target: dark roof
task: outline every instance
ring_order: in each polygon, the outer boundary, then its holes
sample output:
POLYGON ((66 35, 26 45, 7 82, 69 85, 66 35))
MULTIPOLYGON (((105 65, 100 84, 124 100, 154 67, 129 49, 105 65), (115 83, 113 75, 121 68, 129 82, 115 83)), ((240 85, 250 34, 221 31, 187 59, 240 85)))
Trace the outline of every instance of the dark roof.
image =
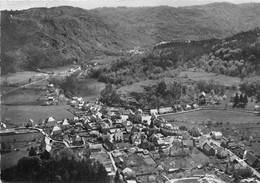
POLYGON ((207 151, 208 152, 209 152, 213 149, 214 150, 212 146, 211 146, 207 143, 205 143, 203 147, 203 149, 207 151))
POLYGON ((229 142, 228 145, 228 147, 234 147, 232 148, 237 147, 237 144, 233 142, 229 142))
POLYGON ((246 158, 246 162, 251 166, 255 166, 253 165, 258 161, 259 161, 257 157, 255 157, 252 153, 248 152, 246 154, 245 160, 246 158))
POLYGON ((117 148, 115 146, 110 140, 106 139, 103 144, 103 146, 109 151, 111 151, 117 148))

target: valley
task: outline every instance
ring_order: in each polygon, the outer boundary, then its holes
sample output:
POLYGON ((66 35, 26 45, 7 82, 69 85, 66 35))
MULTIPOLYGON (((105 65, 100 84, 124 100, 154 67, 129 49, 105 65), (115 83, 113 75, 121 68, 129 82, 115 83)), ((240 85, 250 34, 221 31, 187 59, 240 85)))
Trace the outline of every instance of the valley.
POLYGON ((1 181, 8 182, 56 182, 125 183, 216 182, 241 183, 260 180, 260 21, 260 3, 235 4, 223 2, 196 6, 182 7, 159 6, 155 7, 106 7, 87 10, 77 7, 64 6, 47 8, 33 8, 25 10, 1 11, 1 131, 1 181))

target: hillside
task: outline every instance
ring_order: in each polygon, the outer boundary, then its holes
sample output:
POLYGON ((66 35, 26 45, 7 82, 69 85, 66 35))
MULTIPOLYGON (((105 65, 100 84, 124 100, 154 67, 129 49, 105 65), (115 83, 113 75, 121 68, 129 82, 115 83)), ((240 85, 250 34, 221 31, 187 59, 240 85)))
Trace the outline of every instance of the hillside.
POLYGON ((128 8, 124 7, 112 8, 101 8, 90 10, 86 10, 78 8, 65 6, 52 8, 36 8, 20 11, 1 11, 1 36, 2 60, 1 65, 3 69, 3 74, 20 70, 35 70, 36 68, 53 67, 67 64, 73 62, 85 62, 99 55, 118 55, 122 51, 132 49, 136 46, 149 48, 161 41, 186 40, 197 40, 213 38, 222 38, 241 31, 245 31, 260 26, 260 4, 244 4, 236 5, 228 3, 214 3, 208 5, 176 8, 164 6, 156 7, 128 8))
POLYGON ((136 55, 123 57, 113 64, 112 64, 110 69, 106 68, 93 74, 96 78, 98 76, 101 81, 107 83, 111 83, 122 86, 149 79, 156 80, 165 77, 169 77, 173 78, 177 76, 180 71, 186 71, 190 69, 200 71, 212 72, 218 74, 243 78, 252 75, 260 75, 260 29, 257 28, 249 31, 242 32, 226 38, 220 39, 213 39, 194 41, 172 42, 156 46, 148 52, 142 55, 136 55))
POLYGON ((118 29, 122 30, 127 39, 132 39, 137 44, 157 43, 161 41, 180 40, 195 40, 226 37, 239 32, 249 30, 260 25, 259 19, 260 15, 260 4, 243 4, 237 5, 229 3, 214 3, 209 5, 174 8, 166 6, 154 7, 132 8, 121 7, 117 8, 101 8, 90 11, 94 12, 97 15, 101 15, 110 22, 114 22, 118 29))

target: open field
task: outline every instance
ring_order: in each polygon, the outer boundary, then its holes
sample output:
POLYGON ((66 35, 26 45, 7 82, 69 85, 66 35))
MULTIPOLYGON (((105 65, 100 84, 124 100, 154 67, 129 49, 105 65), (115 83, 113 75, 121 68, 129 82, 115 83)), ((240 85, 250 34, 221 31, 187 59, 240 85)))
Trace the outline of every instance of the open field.
POLYGON ((26 105, 14 106, 10 106, 2 105, 1 108, 1 119, 10 118, 12 123, 14 123, 20 126, 26 125, 28 123, 29 119, 32 119, 35 123, 39 123, 46 119, 46 118, 51 116, 55 118, 57 120, 61 120, 67 118, 71 118, 75 116, 72 114, 67 110, 68 106, 67 105, 63 105, 43 106, 34 106, 26 105))
POLYGON ((26 150, 22 150, 18 151, 14 151, 9 153, 1 154, 1 169, 3 169, 14 166, 16 165, 19 159, 25 156, 29 156, 28 155, 29 152, 26 150))
POLYGON ((157 84, 159 82, 155 80, 146 80, 144 81, 138 82, 131 85, 127 85, 122 87, 117 90, 119 93, 124 94, 130 93, 133 92, 140 93, 144 92, 144 86, 152 86, 157 84))
POLYGON ((186 77, 195 81, 204 80, 214 80, 220 83, 221 84, 229 86, 236 85, 238 85, 241 81, 241 79, 237 77, 232 77, 219 74, 204 72, 196 72, 184 71, 179 74, 179 77, 186 77))
POLYGON ((4 75, 1 76, 1 85, 5 82, 7 82, 9 84, 26 83, 28 83, 28 82, 31 77, 33 82, 35 80, 33 79, 38 79, 43 78, 49 75, 42 73, 41 73, 30 71, 25 71, 23 72, 18 72, 14 74, 4 75))
POLYGON ((131 169, 139 173, 139 174, 143 174, 155 172, 157 171, 156 167, 156 163, 153 161, 149 155, 145 158, 144 159, 143 154, 140 153, 136 154, 132 154, 128 153, 124 160, 125 160, 127 167, 131 166, 131 162, 135 163, 133 164, 135 165, 131 167, 131 169))
POLYGON ((37 142, 44 136, 41 133, 37 132, 38 133, 17 134, 9 135, 5 135, 1 136, 1 143, 9 144, 11 147, 12 151, 10 152, 1 154, 1 167, 2 169, 16 165, 16 164, 20 158, 24 157, 22 156, 27 156, 29 152, 28 149, 32 146, 36 146, 37 142), (19 149, 19 151, 14 151, 14 149, 19 149))
MULTIPOLYGON (((24 89, 19 89, 12 92, 6 95, 3 95, 1 98, 1 104, 4 105, 39 105, 43 104, 43 101, 38 101, 43 99, 41 93, 44 92, 41 88, 26 88, 24 89)), ((12 87, 3 87, 2 86, 3 90, 7 90, 10 88, 14 88, 12 87)))
POLYGON ((159 80, 150 80, 150 79, 142 81, 129 85, 124 86, 118 89, 117 91, 122 94, 124 93, 128 94, 127 93, 135 92, 136 93, 140 93, 144 92, 144 87, 151 87, 156 85, 161 81, 163 80, 166 84, 169 83, 171 83, 175 81, 183 81, 187 79, 181 78, 174 78, 164 77, 163 79, 159 80))
POLYGON ((104 58, 99 58, 91 60, 90 63, 97 63, 101 65, 109 65, 116 61, 118 57, 116 56, 107 56, 104 58))
POLYGON ((42 71, 47 72, 47 71, 50 72, 54 72, 52 73, 56 74, 67 71, 70 69, 75 68, 76 68, 80 65, 71 64, 73 65, 60 66, 60 67, 51 68, 41 69, 42 71))
POLYGON ((26 144, 31 143, 37 139, 38 139, 42 137, 43 137, 42 133, 38 132, 34 133, 30 133, 20 134, 4 135, 1 136, 1 142, 12 143, 13 143, 13 147, 16 148, 22 148, 25 146, 22 146, 18 143, 23 143, 27 142, 28 143, 26 144))
POLYGON ((221 121, 224 123, 230 122, 231 123, 245 123, 249 122, 252 123, 256 123, 260 121, 260 116, 258 116, 254 114, 241 112, 237 111, 238 112, 233 111, 219 110, 200 110, 202 111, 197 111, 188 113, 178 114, 170 114, 166 116, 163 117, 164 119, 169 120, 175 119, 180 120, 182 120, 190 122, 196 122, 200 123, 201 122, 209 119, 215 121, 221 121))

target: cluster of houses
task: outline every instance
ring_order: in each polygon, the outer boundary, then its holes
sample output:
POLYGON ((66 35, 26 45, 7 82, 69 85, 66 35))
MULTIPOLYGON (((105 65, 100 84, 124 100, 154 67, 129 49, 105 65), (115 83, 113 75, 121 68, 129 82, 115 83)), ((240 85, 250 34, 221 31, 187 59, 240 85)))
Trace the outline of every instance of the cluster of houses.
POLYGON ((198 104, 194 103, 190 104, 186 104, 180 105, 182 104, 177 104, 171 107, 161 107, 157 109, 152 109, 150 110, 150 114, 163 114, 172 113, 186 111, 191 110, 195 110, 200 108, 200 106, 198 104))
POLYGON ((110 152, 117 168, 113 167, 112 163, 109 159, 105 165, 106 171, 113 176, 116 174, 112 171, 118 170, 123 179, 128 180, 132 180, 135 174, 131 167, 123 166, 124 162, 124 158, 118 155, 118 150, 130 153, 141 153, 145 155, 152 153, 157 152, 161 155, 172 157, 184 157, 192 154, 193 148, 197 148, 207 156, 215 156, 220 159, 230 157, 229 149, 239 157, 244 158, 250 166, 255 167, 259 161, 251 152, 240 152, 235 147, 235 143, 231 141, 226 142, 221 132, 212 131, 210 134, 204 135, 199 128, 195 127, 190 128, 185 126, 177 126, 167 122, 163 118, 157 117, 154 113, 150 116, 144 115, 141 109, 134 112, 130 110, 125 110, 111 107, 107 107, 98 101, 94 103, 86 103, 80 98, 74 98, 69 102, 76 105, 73 106, 79 109, 84 108, 87 115, 83 115, 72 119, 65 119, 61 121, 57 121, 52 117, 47 118, 43 123, 39 125, 53 140, 61 141, 69 147, 80 147, 89 148, 92 153, 110 152), (217 146, 213 141, 218 141, 221 146, 217 146), (124 148, 121 148, 122 143, 124 148))
POLYGON ((45 93, 44 94, 43 104, 41 105, 47 106, 52 105, 56 105, 60 102, 65 102, 69 100, 64 96, 66 95, 62 94, 60 89, 55 88, 55 86, 51 83, 47 85, 47 89, 45 93))
MULTIPOLYGON (((97 100, 96 102, 85 102, 83 98, 79 97, 73 97, 67 100, 68 104, 77 111, 75 117, 71 119, 65 119, 61 121, 57 121, 52 117, 47 118, 43 123, 36 126, 46 132, 52 140, 63 142, 67 147, 74 148, 89 148, 92 154, 106 152, 112 154, 111 159, 107 158, 104 165, 109 175, 115 176, 115 171, 119 171, 122 178, 129 182, 133 181, 135 173, 129 166, 125 166, 123 157, 119 155, 121 150, 128 153, 142 153, 145 157, 152 153, 156 152, 162 156, 166 156, 180 158, 193 154, 193 148, 197 148, 207 156, 215 156, 221 159, 231 156, 228 150, 232 149, 234 142, 223 142, 223 136, 221 132, 212 131, 210 134, 204 135, 199 128, 195 127, 177 126, 170 123, 156 115, 172 112, 173 108, 168 108, 152 109, 150 112, 151 115, 147 115, 140 109, 133 111, 128 109, 108 107, 97 100), (218 146, 213 141, 217 141, 222 145, 218 146), (116 156, 114 152, 118 152, 116 156)), ((247 157, 248 164, 252 166, 256 166, 258 160, 253 161, 254 155, 249 152, 242 152, 243 157, 247 157)), ((199 107, 197 104, 182 106, 175 106, 176 110, 184 110, 195 109, 199 107)), ((52 86, 48 86, 49 90, 53 90, 50 94, 55 92, 52 86)))
POLYGON ((259 158, 254 155, 253 152, 248 151, 243 147, 233 141, 232 139, 222 138, 221 143, 221 147, 226 148, 228 149, 238 157, 241 159, 242 159, 250 166, 254 168, 260 168, 260 162, 259 158))

